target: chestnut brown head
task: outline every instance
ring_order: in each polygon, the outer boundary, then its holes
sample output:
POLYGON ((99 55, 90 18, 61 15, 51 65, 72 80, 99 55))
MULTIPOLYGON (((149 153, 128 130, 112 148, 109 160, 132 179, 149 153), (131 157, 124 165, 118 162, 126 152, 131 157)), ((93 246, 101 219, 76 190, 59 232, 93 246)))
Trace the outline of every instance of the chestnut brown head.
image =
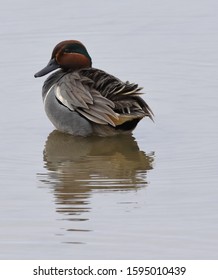
POLYGON ((87 68, 92 66, 92 61, 85 47, 81 42, 74 40, 65 40, 67 41, 63 41, 56 45, 52 53, 51 59, 50 60, 46 67, 45 67, 34 75, 36 77, 40 77, 45 75, 59 68, 63 69, 64 71, 73 70, 71 71, 76 70, 84 68, 87 68))

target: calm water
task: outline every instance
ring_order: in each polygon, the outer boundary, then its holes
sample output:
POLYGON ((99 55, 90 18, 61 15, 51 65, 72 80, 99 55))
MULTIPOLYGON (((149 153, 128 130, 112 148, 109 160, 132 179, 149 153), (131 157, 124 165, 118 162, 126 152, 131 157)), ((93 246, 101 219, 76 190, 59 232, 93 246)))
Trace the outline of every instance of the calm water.
POLYGON ((161 1, 101 1, 95 0, 86 4, 82 1, 49 1, 10 0, 1 4, 1 28, 0 32, 1 64, 1 113, 0 124, 1 144, 0 179, 1 185, 0 208, 0 259, 195 259, 218 259, 218 253, 218 101, 218 1, 178 1, 171 0, 161 1), (41 99, 41 89, 44 79, 34 79, 33 74, 39 70, 48 62, 54 45, 63 39, 79 39, 86 45, 93 59, 94 67, 100 68, 124 80, 139 83, 147 93, 144 97, 155 113, 155 124, 146 119, 140 123, 132 136, 109 138, 76 138, 56 132, 45 115, 41 99))

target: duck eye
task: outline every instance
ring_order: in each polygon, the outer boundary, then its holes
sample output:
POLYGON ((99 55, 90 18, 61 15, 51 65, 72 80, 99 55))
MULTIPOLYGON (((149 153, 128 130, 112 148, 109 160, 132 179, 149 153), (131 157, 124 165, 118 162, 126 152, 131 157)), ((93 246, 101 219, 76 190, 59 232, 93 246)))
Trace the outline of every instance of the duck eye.
POLYGON ((72 52, 72 48, 66 47, 64 50, 65 53, 71 53, 72 52))
POLYGON ((91 61, 91 59, 86 49, 83 45, 74 43, 75 44, 70 44, 65 46, 63 49, 63 53, 68 54, 76 54, 74 53, 80 54, 86 57, 91 61))

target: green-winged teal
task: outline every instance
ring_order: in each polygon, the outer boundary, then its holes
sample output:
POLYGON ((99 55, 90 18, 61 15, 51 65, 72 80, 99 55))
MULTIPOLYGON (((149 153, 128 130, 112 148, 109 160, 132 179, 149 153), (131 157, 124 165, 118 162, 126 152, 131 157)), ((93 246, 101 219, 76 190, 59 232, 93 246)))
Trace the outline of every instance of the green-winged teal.
POLYGON ((61 68, 49 76, 44 83, 42 93, 45 109, 48 117, 55 127, 60 131, 74 135, 86 136, 91 135, 109 136, 124 133, 130 133, 141 119, 145 117, 152 119, 153 113, 145 101, 140 97, 142 88, 135 84, 121 81, 117 78, 99 69, 92 68, 92 60, 85 47, 81 42, 74 40, 67 40, 59 43, 54 49, 50 60, 47 66, 34 75, 40 77, 45 75, 56 69, 61 68))

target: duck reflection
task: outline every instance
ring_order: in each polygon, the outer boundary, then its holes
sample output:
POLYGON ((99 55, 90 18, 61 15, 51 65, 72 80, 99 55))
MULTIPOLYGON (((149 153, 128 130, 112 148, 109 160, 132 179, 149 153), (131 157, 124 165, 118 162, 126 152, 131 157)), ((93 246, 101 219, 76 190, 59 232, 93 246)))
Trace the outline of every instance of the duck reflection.
POLYGON ((136 141, 132 135, 123 135, 109 138, 95 137, 82 138, 64 134, 55 130, 49 135, 45 144, 44 155, 44 160, 45 166, 48 172, 43 180, 44 183, 48 183, 53 189, 56 200, 57 211, 70 215, 77 215, 90 210, 89 205, 89 199, 93 191, 129 191, 144 187, 147 185, 146 175, 148 170, 152 169, 153 157, 153 153, 147 155, 142 151, 140 151, 136 141))

